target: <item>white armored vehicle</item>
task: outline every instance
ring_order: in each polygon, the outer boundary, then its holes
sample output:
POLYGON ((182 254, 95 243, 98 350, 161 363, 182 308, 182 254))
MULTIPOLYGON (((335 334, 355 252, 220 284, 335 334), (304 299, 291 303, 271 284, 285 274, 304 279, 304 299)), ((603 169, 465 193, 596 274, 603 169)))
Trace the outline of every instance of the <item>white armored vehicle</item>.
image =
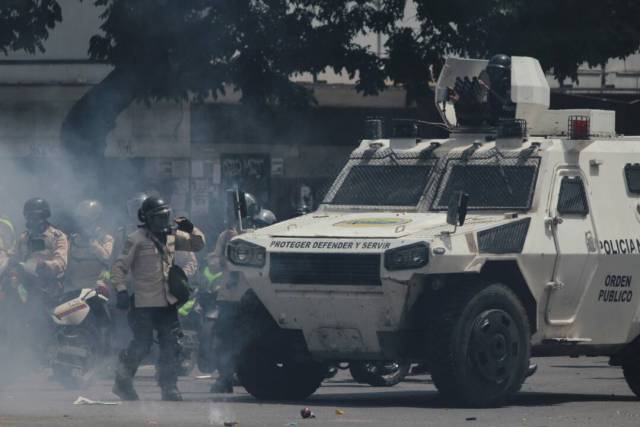
POLYGON ((616 137, 614 112, 598 110, 549 110, 549 88, 537 59, 497 56, 489 60, 448 59, 436 87, 436 102, 451 133, 447 139, 417 139, 411 126, 404 126, 405 134, 383 139, 373 122, 372 135, 356 148, 316 212, 236 237, 226 252, 237 279, 249 284, 240 303, 239 318, 246 327, 237 368, 243 386, 257 398, 304 398, 315 391, 324 377, 323 363, 400 360, 429 363, 435 387, 445 396, 467 406, 493 406, 505 403, 519 390, 528 373, 530 356, 610 356, 611 364, 621 366, 632 391, 640 396, 640 291, 636 291, 640 270, 640 137, 616 137))

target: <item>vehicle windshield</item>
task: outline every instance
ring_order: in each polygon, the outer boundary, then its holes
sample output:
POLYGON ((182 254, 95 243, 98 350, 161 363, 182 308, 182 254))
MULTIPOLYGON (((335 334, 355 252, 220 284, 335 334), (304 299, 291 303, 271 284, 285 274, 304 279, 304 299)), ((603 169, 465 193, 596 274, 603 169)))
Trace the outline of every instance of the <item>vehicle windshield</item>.
POLYGON ((382 165, 378 166, 364 165, 354 165, 348 172, 343 182, 330 203, 337 205, 402 206, 416 206, 424 192, 432 167, 422 165, 382 165))
POLYGON ((356 153, 349 161, 337 178, 324 199, 324 203, 336 207, 356 206, 361 207, 407 210, 416 209, 427 189, 431 174, 437 159, 430 157, 430 152, 421 153, 401 154, 395 153, 390 150, 380 150, 374 153, 356 153))
POLYGON ((516 152, 506 157, 494 149, 477 153, 454 153, 443 158, 421 159, 417 157, 402 157, 391 155, 370 158, 352 157, 339 175, 324 199, 324 204, 337 208, 348 207, 394 210, 446 211, 452 194, 461 190, 469 194, 468 210, 513 210, 524 211, 530 209, 534 193, 540 159, 526 151, 516 152))
POLYGON ((466 162, 452 159, 448 161, 447 167, 442 175, 432 206, 432 210, 440 211, 447 210, 449 201, 453 193, 457 191, 463 191, 469 194, 468 210, 527 210, 531 207, 538 167, 537 161, 532 159, 520 164, 502 160, 492 164, 485 161, 481 163, 466 162))

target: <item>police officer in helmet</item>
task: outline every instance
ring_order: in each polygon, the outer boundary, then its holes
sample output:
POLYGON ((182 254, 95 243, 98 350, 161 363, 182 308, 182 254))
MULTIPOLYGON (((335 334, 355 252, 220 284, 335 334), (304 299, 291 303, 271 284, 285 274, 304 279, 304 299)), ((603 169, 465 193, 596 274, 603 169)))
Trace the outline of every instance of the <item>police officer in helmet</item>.
POLYGON ((511 59, 508 55, 502 54, 498 54, 491 57, 486 68, 486 72, 488 79, 488 89, 489 87, 488 100, 489 106, 494 124, 496 124, 503 119, 511 119, 515 118, 515 110, 516 106, 511 100, 511 59))
POLYGON ((26 231, 22 233, 18 241, 16 251, 16 261, 24 265, 35 264, 35 277, 31 278, 38 283, 40 288, 46 291, 50 296, 54 296, 62 290, 62 280, 67 267, 68 257, 68 240, 64 233, 51 225, 48 221, 51 215, 51 210, 48 202, 44 198, 36 197, 26 201, 23 210, 23 215, 26 221, 26 231))
POLYGON ((77 228, 76 233, 70 235, 69 266, 65 281, 67 288, 78 289, 89 287, 94 287, 99 280, 107 279, 113 250, 114 240, 112 236, 104 230, 100 224, 104 210, 102 205, 99 201, 90 199, 79 202, 74 213, 74 218, 77 228))
POLYGON ((205 243, 203 234, 186 218, 182 217, 175 219, 177 226, 175 232, 171 220, 171 207, 159 197, 147 197, 139 210, 139 219, 142 224, 139 228, 128 236, 121 253, 112 267, 112 283, 117 292, 117 307, 124 310, 129 309, 129 323, 133 333, 133 338, 128 347, 120 353, 113 392, 124 400, 137 400, 138 396, 133 386, 133 379, 141 361, 148 353, 153 342, 153 333, 157 332, 160 350, 158 364, 158 382, 160 386, 163 400, 183 400, 177 388, 177 357, 180 351, 178 338, 181 333, 177 310, 177 298, 169 292, 168 275, 174 259, 176 250, 181 251, 197 252, 203 248, 205 243), (127 289, 126 277, 130 271, 133 279, 133 295, 130 299, 127 289))

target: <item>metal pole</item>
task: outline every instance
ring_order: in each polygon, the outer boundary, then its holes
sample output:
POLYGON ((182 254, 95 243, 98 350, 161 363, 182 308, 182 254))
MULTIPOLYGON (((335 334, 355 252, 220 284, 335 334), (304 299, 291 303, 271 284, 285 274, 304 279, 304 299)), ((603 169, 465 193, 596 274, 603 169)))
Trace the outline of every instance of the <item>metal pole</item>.
MULTIPOLYGON (((378 31, 376 35, 377 39, 377 56, 380 58, 382 55, 382 47, 381 32, 378 31)), ((376 0, 376 7, 379 12, 382 8, 382 0, 376 0)))

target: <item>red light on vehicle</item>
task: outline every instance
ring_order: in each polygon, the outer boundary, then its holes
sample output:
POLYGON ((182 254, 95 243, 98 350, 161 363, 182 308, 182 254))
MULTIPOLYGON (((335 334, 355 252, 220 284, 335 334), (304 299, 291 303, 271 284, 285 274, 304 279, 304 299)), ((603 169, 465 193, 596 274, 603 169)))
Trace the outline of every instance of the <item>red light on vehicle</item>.
POLYGON ((570 116, 569 121, 568 132, 570 139, 589 139, 590 135, 590 120, 589 116, 570 116))

